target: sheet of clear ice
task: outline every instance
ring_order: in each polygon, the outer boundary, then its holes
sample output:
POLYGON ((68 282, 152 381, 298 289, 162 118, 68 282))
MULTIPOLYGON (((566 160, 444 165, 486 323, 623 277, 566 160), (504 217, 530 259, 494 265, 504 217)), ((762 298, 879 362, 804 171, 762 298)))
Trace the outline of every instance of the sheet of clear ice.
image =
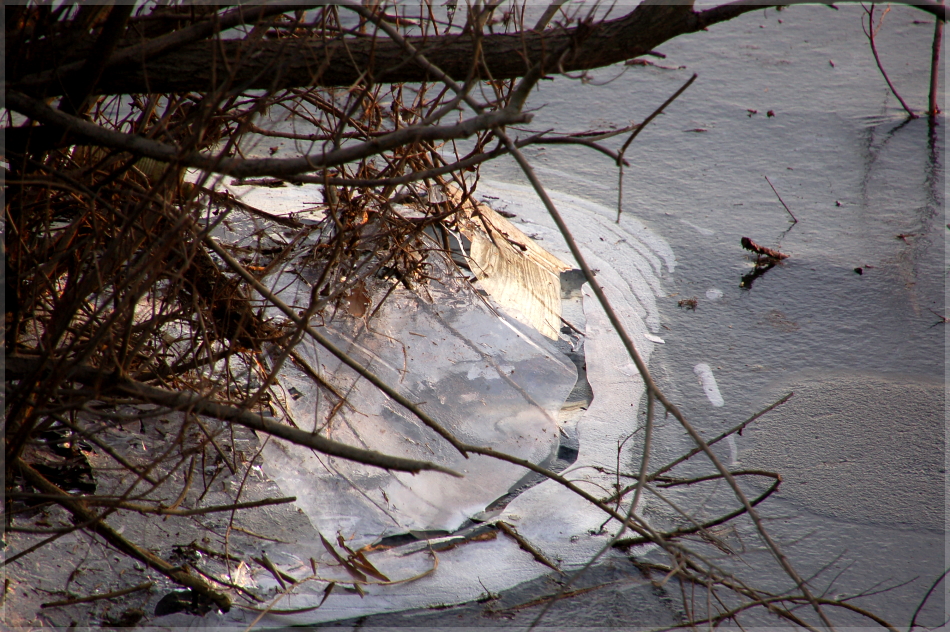
MULTIPOLYGON (((449 265, 433 254, 426 274, 439 279, 411 292, 398 284, 368 325, 361 319, 340 316, 323 326, 319 316, 312 324, 344 351, 419 406, 464 443, 496 448, 539 464, 553 457, 558 445, 557 412, 576 381, 576 368, 536 332, 495 313, 449 265)), ((525 474, 520 467, 478 455, 463 456, 444 439, 308 337, 295 348, 306 364, 347 398, 343 405, 300 369, 287 365, 278 383, 290 418, 301 428, 323 427, 322 434, 338 441, 389 454, 439 463, 465 475, 462 479, 435 472, 408 473, 391 472, 322 454, 283 442, 270 441, 264 450, 265 471, 286 493, 294 493, 315 527, 330 539, 340 532, 354 549, 386 536, 414 531, 453 531, 516 483, 525 474)), ((298 281, 283 291, 282 298, 291 305, 307 304, 310 286, 298 281)), ((391 288, 391 281, 380 281, 374 294, 378 297, 391 288)))
MULTIPOLYGON (((373 321, 376 334, 335 335, 345 348, 432 413, 460 437, 543 463, 557 446, 552 417, 573 383, 572 373, 539 335, 524 331, 513 319, 499 318, 460 288, 446 287, 428 304, 404 295, 391 302, 373 321)), ((265 450, 265 470, 287 494, 292 492, 317 529, 330 539, 340 530, 354 548, 384 534, 414 529, 452 529, 480 510, 522 473, 502 462, 473 457, 467 461, 363 381, 350 379, 347 392, 356 409, 342 408, 333 422, 332 437, 390 453, 435 460, 467 472, 460 482, 442 475, 391 474, 318 455, 271 440, 265 450)), ((550 193, 645 361, 649 360, 654 344, 644 335, 660 328, 656 300, 661 290, 659 277, 676 264, 666 242, 628 214, 616 225, 612 210, 567 194, 550 193)), ((386 586, 365 586, 366 597, 338 590, 317 610, 293 616, 265 617, 261 625, 303 624, 434 605, 460 603, 503 590, 551 572, 509 538, 500 535, 494 539, 467 543, 439 553, 438 570, 416 581, 386 586)), ((587 375, 595 397, 577 424, 579 455, 563 475, 600 496, 615 480, 596 466, 616 467, 617 444, 636 430, 643 383, 596 299, 585 284, 582 293, 586 323, 573 323, 585 332, 587 375)), ((606 515, 554 481, 544 481, 513 499, 496 518, 507 521, 563 569, 579 568, 607 542, 617 523, 598 533, 606 515)), ((541 237, 540 245, 569 263, 574 260, 534 192, 522 186, 481 181, 478 191, 491 206, 518 214, 514 221, 527 233, 541 237)), ((336 402, 318 401, 311 381, 292 367, 280 377, 289 410, 303 428, 336 402)), ((407 578, 431 568, 434 560, 422 542, 369 554, 372 563, 392 579, 407 578)), ((302 541, 292 545, 272 545, 267 555, 297 577, 311 574, 308 558, 331 562, 320 544, 302 541)), ((326 583, 304 582, 280 601, 280 608, 304 608, 321 602, 326 583)), ((346 375, 329 353, 305 342, 297 348, 325 375, 346 375)), ((228 616, 206 617, 202 625, 254 619, 234 609, 228 616)), ((266 574, 258 576, 261 588, 273 583, 266 574)), ((333 574, 325 565, 320 575, 333 574)))

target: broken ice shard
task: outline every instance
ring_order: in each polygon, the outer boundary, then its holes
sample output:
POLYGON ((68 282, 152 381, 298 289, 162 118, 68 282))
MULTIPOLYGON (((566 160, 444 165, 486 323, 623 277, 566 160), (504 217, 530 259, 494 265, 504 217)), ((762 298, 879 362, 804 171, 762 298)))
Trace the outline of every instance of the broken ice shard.
MULTIPOLYGON (((455 278, 451 261, 433 253, 426 273, 437 280, 410 290, 393 281, 377 280, 371 291, 374 307, 387 291, 392 291, 370 321, 341 314, 329 322, 316 318, 312 324, 348 354, 422 408, 463 443, 494 448, 538 464, 552 459, 558 448, 557 412, 576 382, 576 369, 538 332, 496 312, 463 279, 455 278)), ((525 473, 521 467, 472 453, 466 458, 440 436, 308 337, 296 346, 300 362, 286 363, 278 382, 278 398, 288 422, 344 443, 388 454, 435 462, 465 474, 461 480, 434 472, 414 474, 389 471, 325 455, 273 439, 264 448, 264 470, 287 493, 293 493, 317 530, 330 536, 341 532, 355 548, 387 536, 411 531, 454 530, 515 484, 525 473), (317 381, 332 385, 334 393, 317 381)), ((291 304, 306 304, 311 290, 300 278, 289 274, 271 280, 272 287, 284 287, 281 296, 291 304)))

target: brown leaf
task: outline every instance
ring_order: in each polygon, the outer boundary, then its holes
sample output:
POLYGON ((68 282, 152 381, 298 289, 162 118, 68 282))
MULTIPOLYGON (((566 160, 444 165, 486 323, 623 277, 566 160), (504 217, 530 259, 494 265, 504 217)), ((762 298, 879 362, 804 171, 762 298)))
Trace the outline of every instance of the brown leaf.
POLYGON ((352 559, 353 563, 368 574, 382 581, 387 582, 391 581, 388 577, 379 571, 365 556, 362 551, 356 551, 352 559))
POLYGON ((366 313, 371 303, 371 300, 363 281, 361 280, 354 285, 346 295, 347 303, 347 312, 352 316, 356 318, 362 318, 366 313))

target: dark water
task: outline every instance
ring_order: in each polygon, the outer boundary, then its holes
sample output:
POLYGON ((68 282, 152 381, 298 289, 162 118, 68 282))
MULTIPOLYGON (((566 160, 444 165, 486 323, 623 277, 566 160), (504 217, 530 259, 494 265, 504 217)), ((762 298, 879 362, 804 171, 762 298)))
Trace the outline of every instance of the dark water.
MULTIPOLYGON (((676 270, 662 281, 670 296, 661 303, 666 344, 656 349, 650 366, 669 395, 707 435, 717 434, 789 391, 798 390, 796 406, 721 451, 740 466, 768 466, 790 472, 781 493, 762 510, 804 574, 813 572, 842 555, 815 583, 823 586, 848 565, 829 592, 852 595, 883 580, 893 584, 918 578, 906 586, 855 601, 904 626, 929 586, 944 570, 944 428, 945 294, 947 222, 944 209, 944 118, 908 120, 877 69, 861 27, 861 8, 798 7, 761 11, 659 47, 668 58, 655 62, 679 70, 639 67, 597 70, 588 82, 559 79, 543 83, 531 104, 539 108, 531 128, 581 131, 641 121, 695 72, 699 79, 637 138, 627 154, 623 207, 668 240, 677 256, 676 270), (788 254, 790 259, 748 282, 753 265, 739 243, 742 236, 788 254), (726 405, 711 407, 692 372, 698 362, 711 366, 726 405), (767 176, 799 222, 794 224, 766 180, 767 176), (696 310, 678 308, 680 299, 696 297, 696 310), (721 299, 706 298, 709 290, 721 290, 721 299)), ((877 41, 883 64, 904 100, 920 112, 926 107, 933 24, 923 12, 896 6, 886 16, 877 41)), ((596 153, 547 147, 528 152, 545 185, 613 206, 617 205, 617 171, 608 158, 596 153)), ((523 182, 513 162, 498 161, 483 170, 492 179, 523 182)), ((687 444, 681 431, 667 425, 657 452, 673 454, 687 444)), ((941 588, 925 610, 926 625, 940 625, 944 602, 941 588)), ((843 625, 866 625, 845 617, 843 625)))

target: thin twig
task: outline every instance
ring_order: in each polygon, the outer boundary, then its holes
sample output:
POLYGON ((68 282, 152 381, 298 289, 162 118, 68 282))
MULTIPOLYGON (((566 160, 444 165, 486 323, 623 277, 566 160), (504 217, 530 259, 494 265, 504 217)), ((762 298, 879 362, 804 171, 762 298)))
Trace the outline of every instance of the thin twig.
MULTIPOLYGON (((694 526, 675 530, 664 534, 668 538, 674 538, 698 532, 703 532, 711 528, 727 522, 745 513, 746 507, 739 508, 702 524, 694 522, 694 526)), ((773 494, 779 487, 782 481, 781 476, 771 472, 755 470, 740 471, 731 473, 735 476, 751 475, 756 476, 766 476, 772 478, 773 482, 768 489, 750 502, 751 506, 756 506, 773 494)), ((642 537, 618 539, 611 545, 617 548, 625 549, 638 545, 650 543, 649 539, 642 537)), ((683 484, 691 484, 708 480, 716 480, 723 477, 719 474, 708 477, 702 477, 688 481, 683 481, 668 485, 683 484)), ((670 502, 651 487, 646 488, 665 501, 670 502)))
POLYGON ((297 579, 279 570, 269 558, 264 553, 260 558, 252 557, 251 559, 263 567, 270 572, 280 585, 282 589, 286 589, 286 582, 293 584, 299 583, 297 579))
MULTIPOLYGON (((751 423, 789 400, 795 393, 789 393, 784 397, 758 412, 736 426, 724 432, 707 442, 708 447, 714 445, 723 439, 737 432, 741 433, 744 428, 751 423)), ((680 463, 689 459, 703 450, 699 447, 696 447, 686 454, 673 461, 654 472, 648 479, 654 480, 662 474, 668 471, 680 463)))
POLYGON ((207 429, 198 416, 193 416, 192 419, 198 426, 217 452, 220 458, 228 468, 232 476, 236 474, 236 467, 233 465, 215 439, 213 434, 207 429))
MULTIPOLYGON (((678 537, 698 532, 723 551, 732 554, 732 550, 724 546, 724 543, 709 532, 710 528, 726 522, 744 513, 744 509, 740 508, 729 514, 705 523, 701 523, 687 512, 652 486, 647 486, 646 489, 664 503, 670 507, 678 514, 694 526, 690 528, 683 528, 670 532, 678 537)), ((629 539, 630 538, 615 542, 614 546, 619 549, 626 550, 635 545, 647 544, 647 542, 637 538, 629 539)), ((779 481, 777 480, 769 489, 753 502, 757 504, 763 501, 777 489, 779 481)), ((778 474, 768 473, 774 478, 779 479, 778 474)))
POLYGON ((785 209, 791 217, 794 223, 798 222, 797 218, 796 218, 773 185, 767 175, 765 178, 781 203, 785 209))
POLYGON ((539 31, 543 31, 565 3, 568 0, 554 0, 546 9, 532 30, 539 31))
POLYGON ((513 539, 518 543, 519 547, 531 554, 538 562, 558 572, 563 574, 563 572, 541 552, 522 536, 511 526, 503 521, 499 521, 494 523, 507 535, 513 539))
MULTIPOLYGON (((932 47, 931 72, 930 79, 929 106, 928 114, 932 121, 936 116, 940 112, 938 101, 939 73, 939 65, 944 21, 937 19, 935 23, 934 35, 932 47)), ((943 5, 945 0, 939 0, 939 4, 943 5)))
POLYGON ((160 506, 154 507, 137 503, 123 502, 111 502, 107 500, 92 502, 86 504, 102 505, 147 514, 167 515, 184 517, 202 515, 213 513, 296 502, 297 498, 294 496, 231 504, 190 509, 165 508, 160 506))
POLYGON ((618 580, 618 581, 606 583, 565 592, 561 591, 551 595, 546 595, 521 604, 505 608, 502 612, 507 613, 513 613, 521 610, 528 609, 543 604, 549 604, 558 600, 571 598, 623 582, 628 580, 618 580))
POLYGON ((58 601, 42 603, 39 607, 43 608, 58 607, 86 603, 123 596, 131 593, 149 589, 155 584, 151 581, 147 581, 139 585, 106 593, 74 598, 58 601))
MULTIPOLYGON (((631 134, 618 153, 617 163, 620 168, 620 176, 621 182, 619 188, 622 197, 622 185, 624 157, 626 151, 632 142, 649 123, 660 114, 697 79, 698 75, 694 73, 688 81, 682 86, 642 122, 631 134)), ((619 223, 622 210, 622 199, 618 199, 618 204, 617 223, 619 223)))
POLYGON ((883 67, 876 46, 875 39, 874 16, 875 4, 872 3, 870 9, 864 7, 869 19, 869 25, 865 32, 868 38, 873 55, 877 65, 889 88, 900 103, 902 107, 908 114, 910 118, 915 119, 919 116, 913 112, 896 90, 883 67))
POLYGON ((945 323, 946 323, 950 322, 950 318, 949 318, 942 314, 936 311, 931 308, 928 308, 928 311, 930 311, 936 315, 941 319, 940 322, 945 323))
POLYGON ((934 581, 925 595, 915 610, 908 627, 908 632, 913 632, 914 627, 918 627, 916 623, 916 619, 933 592, 937 587, 946 577, 950 572, 950 567, 945 572, 934 581))

